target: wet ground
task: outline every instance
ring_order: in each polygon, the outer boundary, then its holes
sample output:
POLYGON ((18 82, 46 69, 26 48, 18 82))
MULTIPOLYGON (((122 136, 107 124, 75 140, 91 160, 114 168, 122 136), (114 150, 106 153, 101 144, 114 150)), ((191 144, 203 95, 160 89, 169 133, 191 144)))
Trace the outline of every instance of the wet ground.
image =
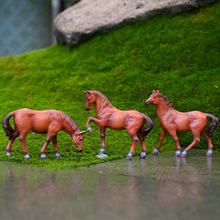
POLYGON ((220 153, 214 152, 213 158, 206 158, 205 152, 199 151, 193 151, 189 153, 187 158, 175 158, 171 152, 162 153, 158 156, 147 155, 146 159, 142 160, 134 157, 132 161, 120 160, 79 168, 69 171, 53 171, 24 166, 13 163, 0 162, 0 219, 12 220, 30 220, 34 219, 61 220, 76 219, 91 220, 95 219, 116 220, 130 219, 135 220, 142 219, 183 220, 181 219, 205 220, 210 219, 215 220, 220 219, 220 153))

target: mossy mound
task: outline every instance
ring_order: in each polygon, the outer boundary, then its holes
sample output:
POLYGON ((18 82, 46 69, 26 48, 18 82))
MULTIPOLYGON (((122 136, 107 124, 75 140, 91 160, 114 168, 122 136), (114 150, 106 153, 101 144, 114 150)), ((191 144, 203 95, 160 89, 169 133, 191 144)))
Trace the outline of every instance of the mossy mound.
MULTIPOLYGON (((58 45, 18 56, 11 56, 0 59, 0 83, 1 101, 0 110, 1 120, 8 112, 25 107, 38 110, 55 109, 62 111, 70 115, 76 122, 81 130, 85 130, 86 119, 90 116, 96 117, 93 107, 90 113, 86 111, 83 91, 91 89, 100 91, 105 94, 114 106, 123 110, 135 109, 151 117, 154 123, 154 127, 146 141, 147 152, 151 152, 158 142, 160 131, 160 126, 156 111, 155 106, 145 106, 144 102, 149 96, 153 89, 157 89, 163 94, 167 96, 177 110, 182 111, 198 110, 210 113, 220 118, 220 18, 220 2, 209 7, 196 10, 190 13, 175 16, 169 15, 162 15, 150 19, 133 22, 117 29, 98 34, 80 45, 71 48, 67 46, 58 45)), ((126 131, 115 131, 107 129, 106 141, 108 158, 101 160, 94 158, 100 148, 101 143, 98 125, 91 124, 94 132, 90 135, 85 133, 84 149, 82 153, 78 153, 76 147, 72 142, 70 136, 62 131, 58 133, 58 145, 62 159, 55 159, 51 143, 48 147, 46 153, 48 160, 44 161, 40 160, 40 150, 47 135, 41 135, 31 132, 27 138, 27 148, 32 159, 28 161, 24 159, 20 143, 17 138, 12 147, 13 157, 7 157, 4 150, 8 141, 2 128, 0 132, 1 137, 0 154, 0 160, 7 161, 12 161, 35 166, 53 169, 70 169, 77 166, 83 166, 109 160, 124 158, 131 147, 131 140, 126 131)), ((193 138, 191 133, 182 133, 178 135, 180 143, 183 148, 190 144, 193 138)), ((220 131, 218 127, 214 132, 212 140, 215 150, 220 150, 220 131)), ((175 144, 168 134, 164 141, 162 150, 175 150, 175 144)), ((201 138, 201 143, 196 146, 197 149, 207 149, 207 143, 201 138)), ((141 148, 138 143, 135 155, 139 155, 141 148)))

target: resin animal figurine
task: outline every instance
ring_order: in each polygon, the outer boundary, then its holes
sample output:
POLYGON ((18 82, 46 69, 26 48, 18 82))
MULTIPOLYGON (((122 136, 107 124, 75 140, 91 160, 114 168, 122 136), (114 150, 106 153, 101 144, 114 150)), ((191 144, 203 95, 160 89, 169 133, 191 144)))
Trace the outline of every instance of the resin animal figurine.
POLYGON ((71 136, 74 143, 76 145, 79 152, 83 150, 83 143, 84 139, 83 135, 86 131, 81 131, 73 119, 68 115, 64 113, 57 110, 52 110, 38 111, 24 108, 12 112, 5 116, 3 120, 3 128, 6 133, 6 136, 8 136, 9 141, 5 150, 8 156, 11 156, 11 152, 10 154, 12 144, 16 137, 20 135, 19 139, 21 143, 22 147, 22 151, 26 159, 30 159, 26 145, 26 137, 30 130, 40 134, 47 133, 47 137, 45 142, 41 150, 41 158, 46 160, 45 150, 52 139, 55 156, 57 158, 61 157, 60 156, 57 145, 57 132, 61 130, 65 131, 71 136), (10 126, 9 119, 14 115, 14 129, 10 126))
POLYGON ((204 138, 207 142, 208 146, 208 150, 206 154, 207 157, 212 157, 212 152, 213 146, 211 142, 212 133, 215 129, 219 120, 214 116, 210 114, 205 113, 198 111, 185 112, 180 112, 174 109, 173 104, 169 101, 167 97, 160 94, 158 90, 157 91, 153 90, 152 95, 145 101, 145 105, 152 104, 156 106, 157 114, 160 120, 161 128, 161 132, 158 143, 156 147, 152 153, 153 155, 157 155, 161 146, 161 144, 167 132, 171 135, 176 145, 177 150, 175 154, 176 157, 186 157, 189 150, 193 147, 200 142, 200 132, 204 138), (178 131, 181 132, 191 131, 194 137, 193 142, 189 146, 185 148, 181 154, 181 149, 176 132, 178 131), (210 118, 211 122, 206 131, 207 119, 210 118))
POLYGON ((141 143, 142 151, 140 155, 140 158, 144 159, 146 155, 146 149, 144 139, 147 138, 147 134, 150 132, 153 127, 153 123, 149 117, 137 111, 133 110, 127 111, 123 111, 116 108, 112 105, 105 95, 98 91, 93 90, 89 91, 88 90, 83 92, 86 94, 86 110, 90 110, 93 103, 94 105, 95 111, 97 115, 97 118, 89 117, 86 124, 87 131, 91 134, 92 130, 90 126, 90 122, 93 122, 100 127, 101 145, 101 149, 98 155, 104 154, 105 148, 105 134, 106 128, 117 130, 121 130, 126 129, 132 140, 132 145, 130 151, 125 159, 130 160, 132 159, 132 154, 134 153, 136 145, 139 139, 141 143), (144 123, 147 122, 147 126, 143 129, 144 123))

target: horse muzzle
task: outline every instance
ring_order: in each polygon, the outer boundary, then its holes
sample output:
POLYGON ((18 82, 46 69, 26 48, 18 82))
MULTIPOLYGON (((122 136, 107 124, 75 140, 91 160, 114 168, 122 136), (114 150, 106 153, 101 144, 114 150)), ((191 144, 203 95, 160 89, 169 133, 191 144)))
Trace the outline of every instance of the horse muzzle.
POLYGON ((80 147, 81 148, 77 148, 78 152, 82 152, 82 148, 80 147))
POLYGON ((89 111, 90 109, 90 107, 86 107, 86 110, 89 111))
POLYGON ((149 105, 149 102, 146 100, 144 103, 146 106, 149 105))

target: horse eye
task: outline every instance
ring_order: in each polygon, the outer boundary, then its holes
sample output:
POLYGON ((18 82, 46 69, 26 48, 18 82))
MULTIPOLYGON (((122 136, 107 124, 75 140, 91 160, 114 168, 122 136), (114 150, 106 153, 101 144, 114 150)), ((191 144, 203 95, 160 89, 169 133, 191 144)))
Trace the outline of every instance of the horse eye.
POLYGON ((79 140, 80 141, 82 141, 81 137, 79 140))

